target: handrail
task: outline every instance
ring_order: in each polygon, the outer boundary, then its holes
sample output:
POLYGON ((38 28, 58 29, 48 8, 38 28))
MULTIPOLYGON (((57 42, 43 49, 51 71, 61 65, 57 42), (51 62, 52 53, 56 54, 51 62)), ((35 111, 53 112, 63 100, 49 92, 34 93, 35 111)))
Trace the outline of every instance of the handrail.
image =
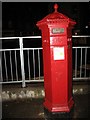
MULTIPOLYGON (((41 66, 43 66, 42 57, 42 47, 31 48, 27 48, 23 47, 23 41, 25 40, 24 38, 36 39, 40 38, 41 39, 43 37, 39 36, 26 36, 22 37, 4 37, 0 38, 0 40, 1 40, 5 39, 6 41, 11 40, 15 40, 15 39, 19 41, 18 44, 19 44, 19 48, 10 48, 12 49, 8 48, 0 49, 0 53, 2 53, 3 61, 1 59, 0 63, 1 67, 0 66, 1 71, 5 70, 1 76, 2 79, 1 79, 0 83, 15 83, 22 82, 22 87, 24 87, 26 86, 26 82, 37 82, 42 81, 41 76, 42 78, 42 71, 43 71, 41 66), (37 70, 38 70, 37 75, 39 76, 37 80, 36 71, 37 70), (9 69, 9 76, 8 74, 8 68, 9 69), (3 79, 3 74, 5 74, 4 77, 3 79), (7 77, 10 76, 11 74, 11 78, 7 77), (2 63, 4 64, 2 67, 2 63), (8 60, 9 62, 6 61, 8 60), (27 69, 26 67, 27 65, 27 69), (3 70, 2 68, 3 66, 3 70), (14 71, 14 75, 13 73, 14 71), (15 76, 15 80, 14 78, 15 76)), ((77 80, 88 79, 90 80, 90 73, 88 73, 86 64, 87 65, 88 64, 87 59, 88 61, 90 46, 74 46, 76 47, 72 47, 74 52, 73 53, 74 57, 73 58, 75 64, 74 69, 76 71, 73 71, 75 76, 75 78, 73 75, 73 80, 77 80), (83 74, 83 70, 80 66, 84 65, 83 64, 83 60, 84 61, 85 69, 83 74), (79 66, 77 65, 79 64, 79 66), (78 62, 79 60, 79 63, 78 62)), ((83 37, 88 38, 90 37, 89 35, 72 35, 73 38, 79 38, 83 37)))
MULTIPOLYGON (((0 39, 13 39, 26 38, 42 38, 42 36, 23 36, 25 37, 19 36, 21 37, 0 37, 0 39)), ((73 38, 77 37, 75 38, 80 37, 90 37, 90 35, 72 35, 73 38)))

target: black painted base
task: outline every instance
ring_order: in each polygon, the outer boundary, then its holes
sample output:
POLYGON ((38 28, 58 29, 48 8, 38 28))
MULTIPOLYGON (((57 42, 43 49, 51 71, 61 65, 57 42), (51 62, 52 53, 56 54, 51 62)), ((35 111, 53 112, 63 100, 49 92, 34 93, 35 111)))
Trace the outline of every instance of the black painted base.
POLYGON ((73 107, 70 112, 52 112, 48 111, 44 106, 44 115, 46 120, 59 120, 57 119, 61 120, 65 119, 66 120, 72 120, 74 111, 73 107))

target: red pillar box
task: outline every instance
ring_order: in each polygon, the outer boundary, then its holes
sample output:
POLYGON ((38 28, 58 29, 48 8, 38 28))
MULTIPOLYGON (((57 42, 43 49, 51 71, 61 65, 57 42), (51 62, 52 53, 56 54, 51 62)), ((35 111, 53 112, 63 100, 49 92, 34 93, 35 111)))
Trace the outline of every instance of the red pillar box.
POLYGON ((62 14, 57 11, 58 5, 56 4, 55 3, 54 8, 55 9, 54 13, 48 15, 43 19, 41 21, 37 22, 37 25, 42 32, 42 39, 43 53, 44 71, 44 82, 45 94, 45 98, 44 107, 53 112, 69 112, 72 107, 74 103, 72 96, 72 29, 76 22, 66 16, 62 14))

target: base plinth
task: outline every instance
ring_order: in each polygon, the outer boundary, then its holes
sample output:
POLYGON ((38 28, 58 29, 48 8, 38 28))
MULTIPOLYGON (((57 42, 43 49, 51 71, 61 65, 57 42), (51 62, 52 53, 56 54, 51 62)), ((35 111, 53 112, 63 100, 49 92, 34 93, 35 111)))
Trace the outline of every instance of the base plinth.
POLYGON ((44 106, 44 107, 50 111, 51 112, 70 112, 71 108, 73 107, 74 103, 73 99, 71 98, 67 104, 60 106, 62 105, 57 105, 53 104, 46 100, 45 99, 44 106))

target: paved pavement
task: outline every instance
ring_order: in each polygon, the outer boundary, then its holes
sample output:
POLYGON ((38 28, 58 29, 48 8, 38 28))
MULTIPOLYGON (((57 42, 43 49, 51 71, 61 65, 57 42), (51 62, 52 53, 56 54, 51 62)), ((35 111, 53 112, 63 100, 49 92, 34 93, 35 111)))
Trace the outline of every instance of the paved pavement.
POLYGON ((84 118, 85 120, 88 119, 89 116, 88 116, 90 112, 90 107, 89 100, 90 102, 89 94, 86 94, 82 95, 74 95, 74 101, 75 103, 73 108, 70 114, 64 113, 60 113, 54 114, 56 113, 50 113, 48 110, 44 109, 43 103, 44 99, 45 98, 38 98, 22 99, 20 101, 20 99, 9 101, 3 101, 2 104, 2 118, 5 119, 7 118, 11 120, 12 118, 12 120, 16 118, 20 119, 21 118, 26 120, 28 118, 29 120, 34 119, 51 120, 56 120, 56 118, 60 119, 61 118, 65 118, 71 120, 75 119, 84 118))
POLYGON ((45 109, 43 105, 44 99, 44 88, 42 83, 40 84, 28 84, 26 88, 21 88, 19 84, 17 85, 8 85, 4 86, 1 93, 3 97, 2 106, 2 118, 5 119, 13 120, 16 119, 21 119, 28 120, 26 119, 33 120, 31 119, 46 120, 53 120, 65 118, 71 120, 77 119, 75 120, 77 120, 81 118, 88 119, 90 112, 90 105, 89 103, 90 99, 89 97, 90 93, 89 84, 84 82, 84 83, 81 84, 81 82, 75 83, 74 81, 73 88, 74 102, 75 102, 74 106, 72 110, 69 114, 65 113, 60 113, 54 114, 56 113, 51 113, 47 110, 45 109), (6 96, 6 95, 8 95, 8 100, 6 96))

